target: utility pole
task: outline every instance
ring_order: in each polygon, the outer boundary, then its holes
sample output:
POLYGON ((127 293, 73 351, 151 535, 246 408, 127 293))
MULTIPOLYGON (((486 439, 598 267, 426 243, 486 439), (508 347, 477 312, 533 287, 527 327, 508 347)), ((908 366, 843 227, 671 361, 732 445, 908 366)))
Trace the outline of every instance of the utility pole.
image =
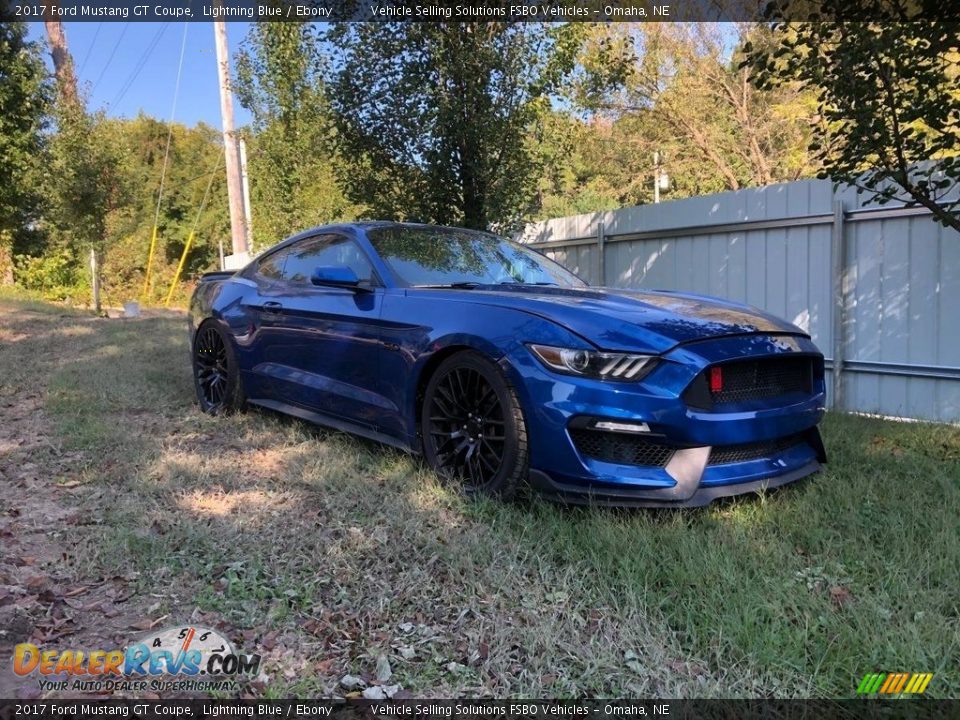
POLYGON ((214 26, 216 55, 217 59, 224 143, 225 147, 225 162, 231 225, 232 247, 234 255, 247 253, 248 249, 239 150, 234 128, 233 105, 229 71, 229 54, 225 22, 221 20, 214 20, 214 26))
POLYGON ((246 149, 246 145, 242 136, 239 140, 239 151, 243 197, 243 203, 247 246, 248 250, 253 248, 252 212, 250 199, 248 169, 246 149))

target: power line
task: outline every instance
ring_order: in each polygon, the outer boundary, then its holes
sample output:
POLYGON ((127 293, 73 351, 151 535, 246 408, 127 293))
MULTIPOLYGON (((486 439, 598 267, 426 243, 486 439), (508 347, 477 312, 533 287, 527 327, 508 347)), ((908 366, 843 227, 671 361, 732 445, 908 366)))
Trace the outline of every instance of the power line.
POLYGON ((78 75, 82 75, 84 69, 93 49, 96 45, 96 41, 103 24, 102 22, 97 25, 94 36, 81 63, 78 75))
POLYGON ((145 66, 150 56, 157 46, 169 23, 164 23, 157 32, 134 67, 133 70, 121 87, 114 99, 110 104, 115 109, 128 91, 130 89, 145 66))
POLYGON ((91 93, 95 90, 97 86, 104 76, 111 63, 114 56, 126 32, 130 25, 130 23, 124 23, 124 27, 111 52, 106 63, 97 79, 92 86, 91 93))
POLYGON ((151 277, 151 272, 157 237, 159 217, 171 145, 178 97, 183 65, 189 23, 184 22, 183 34, 171 111, 168 126, 168 132, 159 188, 156 207, 154 224, 149 251, 143 293, 145 297, 149 289, 151 277))
POLYGON ((224 158, 225 152, 219 152, 217 158, 217 162, 213 171, 209 174, 209 178, 203 198, 197 212, 193 227, 190 232, 186 243, 182 252, 181 257, 165 301, 165 306, 169 306, 171 299, 184 267, 189 252, 199 225, 203 211, 207 203, 214 180, 219 170, 221 160, 224 158))

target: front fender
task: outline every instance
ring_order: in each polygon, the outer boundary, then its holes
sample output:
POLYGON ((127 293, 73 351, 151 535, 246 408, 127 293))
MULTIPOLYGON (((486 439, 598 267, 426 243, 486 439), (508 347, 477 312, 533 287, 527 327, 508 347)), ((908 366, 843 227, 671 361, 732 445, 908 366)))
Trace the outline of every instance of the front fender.
POLYGON ((509 367, 514 363, 509 359, 530 353, 523 345, 531 342, 589 349, 591 345, 556 323, 516 309, 457 303, 439 303, 435 300, 420 300, 401 294, 385 296, 383 317, 384 323, 384 346, 392 350, 383 354, 380 372, 384 386, 383 393, 395 402, 405 420, 405 432, 411 439, 417 435, 418 393, 426 383, 432 370, 451 352, 458 349, 470 349, 480 353, 495 362, 506 362, 505 371, 515 385, 519 376, 509 367), (410 322, 411 317, 420 320, 415 324, 410 322))

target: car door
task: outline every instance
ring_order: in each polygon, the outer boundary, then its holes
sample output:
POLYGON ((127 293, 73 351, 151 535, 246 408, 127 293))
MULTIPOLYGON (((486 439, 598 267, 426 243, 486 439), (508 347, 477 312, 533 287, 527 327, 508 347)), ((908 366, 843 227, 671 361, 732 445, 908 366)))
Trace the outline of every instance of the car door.
POLYGON ((280 315, 275 310, 280 304, 276 297, 283 293, 283 270, 290 249, 285 247, 262 256, 251 269, 244 273, 245 281, 256 289, 247 293, 242 302, 243 312, 247 325, 236 333, 237 351, 241 357, 240 365, 244 368, 244 388, 248 398, 255 399, 276 399, 278 388, 273 371, 282 363, 280 315))
POLYGON ((386 401, 377 391, 381 347, 380 316, 383 294, 382 285, 365 253, 352 238, 336 234, 325 234, 304 239, 290 246, 284 265, 282 280, 271 294, 269 346, 266 353, 272 360, 270 370, 280 398, 285 402, 376 429, 386 401), (320 266, 349 267, 361 281, 357 288, 318 286, 310 282, 314 272, 320 266))

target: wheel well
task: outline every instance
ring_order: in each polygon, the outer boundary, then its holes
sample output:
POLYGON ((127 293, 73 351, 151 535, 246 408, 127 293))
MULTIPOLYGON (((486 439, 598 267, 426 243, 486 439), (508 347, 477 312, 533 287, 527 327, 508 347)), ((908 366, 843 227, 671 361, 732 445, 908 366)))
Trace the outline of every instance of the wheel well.
POLYGON ((433 353, 424 366, 418 378, 415 399, 415 412, 417 443, 420 444, 420 433, 423 399, 426 387, 431 377, 442 362, 450 356, 462 351, 470 351, 479 352, 473 347, 466 345, 451 345, 433 353))

